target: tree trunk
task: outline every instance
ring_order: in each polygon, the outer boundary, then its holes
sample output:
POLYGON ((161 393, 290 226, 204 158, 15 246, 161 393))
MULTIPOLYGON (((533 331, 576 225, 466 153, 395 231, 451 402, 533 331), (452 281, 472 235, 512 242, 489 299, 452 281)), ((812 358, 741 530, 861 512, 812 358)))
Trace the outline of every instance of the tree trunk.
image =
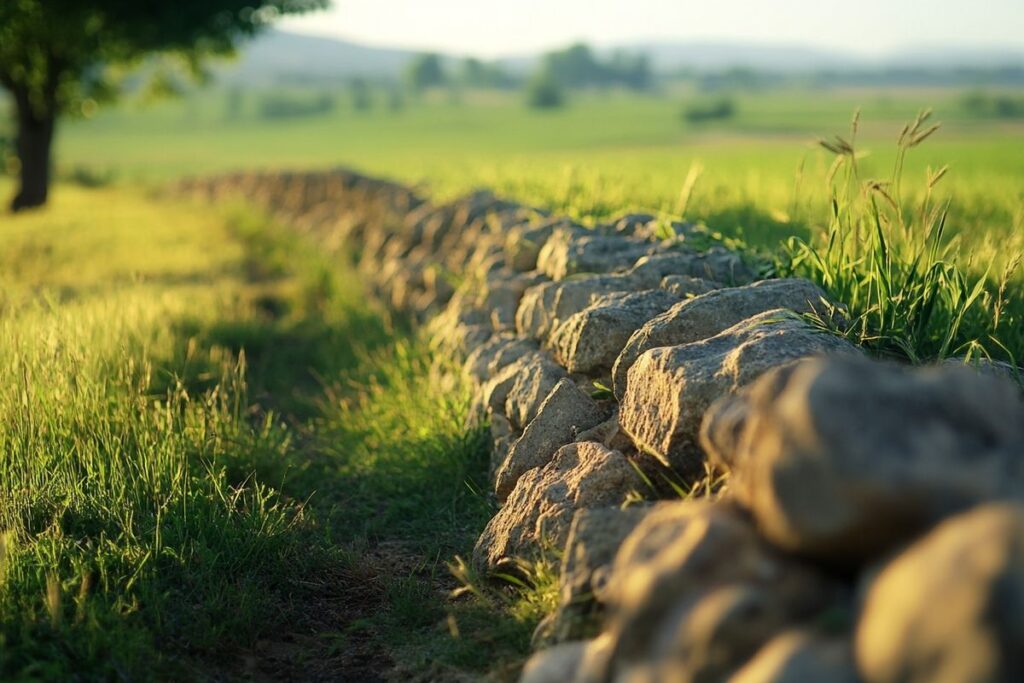
POLYGON ((42 112, 33 106, 27 90, 15 89, 14 94, 17 123, 16 154, 20 163, 20 187, 11 204, 12 212, 41 206, 46 203, 50 181, 51 163, 51 150, 55 127, 56 109, 52 101, 47 103, 42 112))

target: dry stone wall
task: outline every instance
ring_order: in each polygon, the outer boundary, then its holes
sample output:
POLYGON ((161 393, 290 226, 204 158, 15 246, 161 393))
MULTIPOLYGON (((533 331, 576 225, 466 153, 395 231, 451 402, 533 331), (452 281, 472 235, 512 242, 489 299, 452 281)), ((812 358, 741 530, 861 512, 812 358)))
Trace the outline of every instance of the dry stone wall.
POLYGON ((339 254, 355 253, 368 285, 378 297, 423 323, 440 349, 460 359, 477 395, 471 419, 489 426, 493 440, 492 480, 497 512, 478 540, 472 560, 482 572, 514 571, 543 552, 559 552, 562 560, 559 608, 537 631, 538 651, 523 670, 523 682, 957 682, 1024 681, 1024 408, 1019 387, 1005 377, 954 364, 916 369, 867 359, 857 348, 809 323, 803 313, 836 305, 810 281, 760 280, 740 256, 708 243, 698 228, 635 213, 592 228, 481 192, 447 204, 433 204, 407 188, 343 171, 229 176, 185 183, 183 189, 214 199, 242 195, 339 254), (678 491, 701 482, 700 493, 681 500, 678 491))

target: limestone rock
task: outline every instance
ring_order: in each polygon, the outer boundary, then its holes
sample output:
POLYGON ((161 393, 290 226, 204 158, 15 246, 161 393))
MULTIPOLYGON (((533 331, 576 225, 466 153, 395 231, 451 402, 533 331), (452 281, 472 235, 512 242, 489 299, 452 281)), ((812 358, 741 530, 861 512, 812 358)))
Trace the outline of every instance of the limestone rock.
POLYGON ((910 368, 853 358, 809 360, 765 376, 740 395, 723 400, 708 412, 701 438, 711 458, 732 472, 730 489, 752 510, 764 534, 782 547, 830 561, 856 563, 867 560, 908 539, 942 516, 982 501, 1024 495, 1024 405, 1014 384, 961 367, 910 368))
POLYGON ((726 286, 718 282, 685 275, 668 275, 662 278, 659 286, 682 299, 687 299, 702 295, 714 290, 722 288, 726 286))
POLYGON ((606 236, 590 230, 586 233, 563 229, 559 229, 553 233, 539 253, 537 264, 538 269, 553 280, 561 280, 569 276, 580 273, 591 273, 602 274, 626 269, 632 266, 638 258, 655 250, 652 244, 619 236, 606 236))
POLYGON ((522 435, 514 445, 497 473, 495 490, 499 501, 505 500, 522 474, 532 468, 546 465, 561 447, 573 441, 577 433, 594 427, 606 418, 606 414, 589 395, 579 389, 571 380, 566 378, 559 381, 542 402, 534 419, 528 423, 522 435))
POLYGON ((552 332, 549 342, 555 356, 570 373, 580 373, 592 376, 607 374, 624 346, 634 332, 650 319, 679 302, 678 297, 664 290, 656 289, 628 294, 611 294, 600 297, 587 308, 564 321, 552 332))
POLYGON ((740 670, 728 679, 728 683, 860 683, 854 663, 850 644, 843 638, 825 638, 804 630, 792 630, 777 636, 766 645, 740 670))
POLYGON ((505 400, 504 412, 516 430, 524 430, 537 415, 541 405, 558 382, 567 377, 566 371, 545 354, 539 353, 525 356, 514 364, 516 368, 516 376, 505 400))
POLYGON ((595 635, 594 630, 603 611, 599 596, 606 590, 606 585, 616 553, 624 540, 652 509, 651 505, 635 505, 624 509, 613 507, 581 509, 574 516, 562 560, 559 589, 559 604, 554 618, 553 635, 556 642, 595 635))
POLYGON ((745 513, 725 502, 684 501, 656 506, 624 541, 614 561, 607 596, 611 612, 609 632, 613 640, 608 680, 720 681, 744 663, 758 648, 775 634, 818 612, 835 597, 831 583, 806 565, 780 555, 763 543, 745 513))
POLYGON ((506 366, 524 355, 538 350, 537 345, 531 341, 522 339, 510 334, 502 334, 493 337, 470 352, 464 364, 463 369, 467 376, 477 383, 484 382, 506 366))
POLYGON ((642 280, 625 274, 585 276, 562 281, 545 283, 531 287, 523 293, 516 315, 516 329, 520 335, 540 340, 546 339, 549 333, 562 321, 583 310, 604 295, 616 292, 634 292, 645 288, 642 280))
POLYGON ((754 280, 754 275, 738 254, 720 247, 713 247, 705 251, 697 252, 677 247, 639 258, 628 272, 634 276, 643 278, 655 286, 664 278, 670 276, 683 276, 736 285, 744 285, 754 280))
POLYGON ((536 225, 526 226, 509 232, 505 241, 505 253, 507 261, 511 267, 522 272, 531 271, 537 268, 538 257, 543 246, 556 230, 564 231, 569 234, 584 234, 586 229, 573 223, 565 218, 550 218, 536 225))
POLYGON ((764 280, 747 286, 719 289, 678 303, 640 328, 628 341, 615 364, 613 375, 615 395, 621 399, 626 393, 629 370, 643 352, 653 348, 686 344, 712 337, 750 317, 770 310, 783 308, 799 313, 811 311, 826 294, 810 281, 800 279, 764 280))
POLYGON ((654 348, 644 352, 630 370, 626 391, 620 404, 620 424, 639 447, 653 454, 684 476, 702 473, 704 457, 697 445, 702 417, 709 406, 719 397, 733 393, 766 371, 800 358, 826 353, 857 352, 848 342, 814 328, 793 313, 785 310, 763 312, 706 340, 677 346, 654 348))
POLYGON ((866 683, 992 683, 1024 680, 1024 508, 1017 505, 987 505, 947 520, 884 567, 870 587, 857 631, 855 651, 856 661, 866 683))
POLYGON ((627 460, 621 453, 609 450, 596 443, 573 443, 561 448, 547 465, 527 471, 519 480, 505 504, 486 526, 474 549, 474 563, 483 570, 494 570, 505 565, 516 557, 534 557, 544 543, 556 548, 564 547, 573 516, 578 509, 622 504, 629 492, 643 486, 641 481, 627 460))

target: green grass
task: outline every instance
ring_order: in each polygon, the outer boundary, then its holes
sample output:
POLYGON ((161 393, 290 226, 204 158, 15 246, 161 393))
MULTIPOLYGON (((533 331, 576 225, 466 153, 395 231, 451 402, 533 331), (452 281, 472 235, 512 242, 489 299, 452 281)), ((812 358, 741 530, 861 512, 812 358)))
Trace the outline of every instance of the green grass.
MULTIPOLYGON (((857 154, 858 179, 866 185, 889 179, 897 159, 901 159, 901 203, 948 202, 940 238, 943 261, 959 269, 965 282, 986 279, 987 300, 972 304, 976 311, 1006 297, 999 338, 1017 327, 1023 272, 1012 267, 1024 246, 1024 131, 1020 123, 978 118, 963 107, 963 92, 953 89, 797 89, 736 93, 738 115, 734 120, 702 126, 682 122, 682 104, 694 93, 671 91, 649 97, 613 93, 574 96, 563 110, 537 112, 526 108, 518 95, 470 94, 457 104, 441 97, 410 103, 402 112, 341 110, 315 117, 269 122, 254 115, 255 93, 237 120, 225 120, 225 93, 213 90, 141 110, 131 105, 66 127, 60 143, 65 165, 113 169, 123 178, 157 181, 185 173, 259 167, 325 167, 340 164, 422 185, 433 197, 446 198, 480 186, 590 222, 630 210, 650 210, 697 221, 753 247, 780 253, 790 237, 823 248, 834 225, 830 169, 834 155, 816 141, 846 127, 852 110, 861 109, 857 154), (925 106, 934 106, 943 127, 924 144, 902 153, 895 144, 902 126, 925 106), (939 186, 929 187, 929 171, 949 166, 939 186)), ((1024 355, 1018 334, 992 343, 993 324, 970 312, 963 333, 945 349, 952 352, 981 337, 989 354, 1002 357, 1024 355)), ((915 251, 926 227, 904 226, 887 237, 893 250, 915 251)), ((927 357, 943 346, 927 344, 907 355, 927 357)), ((821 273, 800 271, 825 282, 821 273)), ((877 329, 862 336, 891 334, 877 329)), ((941 314, 929 324, 939 328, 941 314)))
POLYGON ((50 209, 5 221, 0 227, 5 293, 0 321, 0 477, 0 677, 4 680, 234 680, 254 674, 287 679, 315 670, 327 676, 394 665, 409 671, 482 671, 514 665, 525 651, 537 613, 516 604, 489 606, 474 598, 451 602, 447 560, 468 550, 490 512, 482 495, 487 453, 480 433, 464 430, 468 390, 457 382, 438 383, 444 362, 366 301, 344 255, 326 255, 243 209, 218 210, 148 198, 126 190, 60 188, 50 209))

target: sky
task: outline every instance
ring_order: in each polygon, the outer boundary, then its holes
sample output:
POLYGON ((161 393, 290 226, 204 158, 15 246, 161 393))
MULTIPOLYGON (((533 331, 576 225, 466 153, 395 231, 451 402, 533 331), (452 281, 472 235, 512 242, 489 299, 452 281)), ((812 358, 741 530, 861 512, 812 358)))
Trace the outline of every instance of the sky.
POLYGON ((327 11, 282 21, 281 29, 337 37, 374 45, 433 50, 490 57, 531 53, 581 40, 600 46, 660 40, 723 40, 768 44, 816 46, 867 56, 882 56, 907 47, 1024 48, 1024 0, 698 0, 339 0, 327 11))

